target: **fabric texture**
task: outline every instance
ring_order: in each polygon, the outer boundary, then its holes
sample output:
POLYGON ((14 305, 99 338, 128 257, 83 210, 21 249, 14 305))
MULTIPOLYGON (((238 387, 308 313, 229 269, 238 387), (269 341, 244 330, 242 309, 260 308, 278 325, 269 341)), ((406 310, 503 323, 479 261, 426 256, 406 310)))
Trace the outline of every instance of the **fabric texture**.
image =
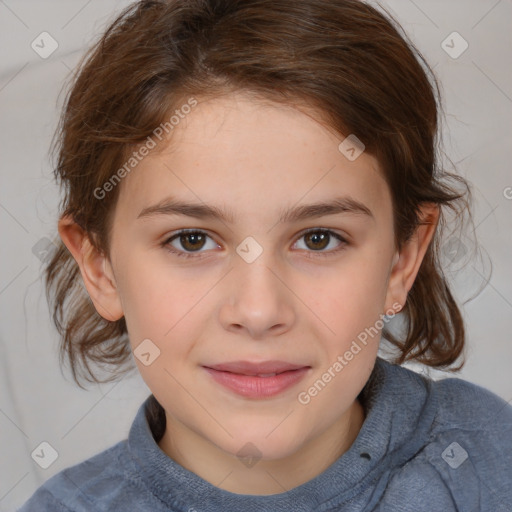
POLYGON ((83 462, 62 471, 43 484, 18 512, 89 512, 93 511, 182 512, 307 512, 311 511, 368 512, 512 512, 512 406, 483 388, 456 378, 434 381, 410 370, 377 358, 371 377, 359 397, 365 410, 366 417, 358 436, 348 451, 316 478, 288 491, 268 496, 239 495, 217 488, 175 462, 160 449, 157 443, 165 430, 165 417, 161 407, 152 394, 141 406, 135 418, 127 439, 83 462))

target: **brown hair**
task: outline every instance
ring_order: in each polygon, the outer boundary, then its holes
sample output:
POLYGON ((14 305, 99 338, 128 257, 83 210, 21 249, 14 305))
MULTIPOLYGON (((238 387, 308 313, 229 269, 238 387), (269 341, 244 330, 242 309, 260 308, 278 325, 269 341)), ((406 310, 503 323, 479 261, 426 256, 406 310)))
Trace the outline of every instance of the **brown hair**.
MULTIPOLYGON (((430 68, 393 18, 358 0, 144 0, 126 7, 81 61, 68 95, 53 145, 59 158, 54 172, 65 192, 60 212, 71 216, 89 234, 94 247, 108 255, 111 220, 120 187, 115 187, 100 200, 93 193, 113 176, 133 151, 190 95, 212 96, 236 90, 251 92, 276 102, 313 107, 338 134, 355 134, 378 160, 392 194, 396 247, 400 248, 420 224, 419 207, 426 202, 449 208, 459 219, 469 207, 470 189, 464 179, 439 168, 439 86, 430 68)), ((46 290, 57 329, 61 335, 60 357, 69 359, 75 381, 107 382, 133 367, 124 318, 112 323, 99 316, 84 288, 78 266, 61 240, 46 270, 46 290), (115 368, 112 376, 99 380, 88 363, 115 368)), ((463 351, 465 336, 462 316, 440 267, 439 236, 446 219, 441 208, 440 222, 400 316, 405 319, 403 332, 399 335, 383 330, 383 337, 399 350, 398 364, 413 359, 430 366, 445 368, 453 365, 463 351)))

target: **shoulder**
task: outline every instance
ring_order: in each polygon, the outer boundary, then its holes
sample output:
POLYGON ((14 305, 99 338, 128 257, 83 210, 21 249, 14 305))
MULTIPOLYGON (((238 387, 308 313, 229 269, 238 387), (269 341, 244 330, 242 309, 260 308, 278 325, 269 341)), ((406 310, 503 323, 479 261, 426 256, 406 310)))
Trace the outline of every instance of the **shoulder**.
POLYGON ((476 450, 488 450, 493 449, 512 454, 512 405, 487 389, 477 385, 458 378, 446 378, 434 382, 432 388, 438 403, 437 412, 433 429, 434 434, 450 433, 471 441, 471 447, 476 450))
POLYGON ((52 511, 57 512, 70 512, 72 509, 67 506, 63 503, 47 489, 45 485, 42 485, 31 497, 17 512, 48 512, 52 511))
POLYGON ((468 507, 475 507, 482 512, 504 510, 512 501, 512 406, 500 397, 486 389, 458 378, 447 378, 435 381, 423 379, 431 397, 436 402, 436 410, 429 434, 422 449, 402 467, 396 469, 389 483, 388 492, 396 487, 412 489, 411 501, 425 499, 430 504, 437 499, 442 501, 446 510, 464 510, 468 507))
POLYGON ((53 476, 40 487, 36 491, 18 512, 34 512, 59 511, 87 512, 108 510, 108 501, 114 499, 123 489, 130 477, 129 472, 129 462, 124 456, 126 441, 122 441, 108 449, 80 463, 65 469, 53 476))
POLYGON ((411 369, 384 361, 379 361, 380 365, 392 384, 387 386, 388 392, 394 400, 399 399, 401 404, 413 414, 420 413, 421 420, 426 420, 423 416, 427 409, 434 412, 431 430, 433 435, 448 431, 458 430, 470 433, 479 433, 478 441, 511 445, 512 435, 512 389, 508 402, 489 390, 478 385, 456 377, 446 377, 435 380, 411 369), (499 438, 494 437, 496 433, 500 434, 499 438))
POLYGON ((492 478, 496 485, 507 485, 512 488, 512 472, 510 468, 512 460, 512 405, 487 389, 457 378, 449 378, 438 381, 434 384, 438 397, 438 410, 432 432, 433 441, 437 441, 438 449, 442 448, 441 457, 444 468, 455 469, 463 464, 463 459, 467 461, 481 477, 488 480, 492 478))

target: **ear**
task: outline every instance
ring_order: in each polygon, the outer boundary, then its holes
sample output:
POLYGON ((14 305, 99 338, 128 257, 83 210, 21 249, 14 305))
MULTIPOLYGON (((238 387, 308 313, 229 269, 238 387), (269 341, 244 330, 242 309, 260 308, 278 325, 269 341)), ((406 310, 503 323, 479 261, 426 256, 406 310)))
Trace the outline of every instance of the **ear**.
POLYGON ((107 320, 112 321, 118 320, 124 315, 112 268, 108 257, 97 250, 91 242, 88 234, 75 222, 71 216, 64 216, 59 220, 58 227, 59 234, 63 242, 71 253, 79 266, 86 289, 98 313, 107 320))
POLYGON ((391 309, 397 310, 396 303, 400 304, 402 309, 406 302, 408 292, 412 287, 426 252, 436 230, 439 218, 439 208, 437 204, 425 203, 420 210, 420 219, 421 223, 408 241, 404 243, 400 251, 395 253, 393 261, 393 266, 389 277, 385 309, 387 311, 391 309))

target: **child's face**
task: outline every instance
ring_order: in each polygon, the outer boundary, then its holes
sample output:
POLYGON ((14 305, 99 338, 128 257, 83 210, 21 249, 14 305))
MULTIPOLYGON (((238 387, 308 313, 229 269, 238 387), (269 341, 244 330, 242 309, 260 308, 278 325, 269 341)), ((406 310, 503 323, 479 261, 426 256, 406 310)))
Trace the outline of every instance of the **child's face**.
MULTIPOLYGON (((163 151, 148 154, 124 180, 114 218, 111 252, 112 269, 133 350, 147 338, 161 351, 148 367, 135 358, 143 378, 167 413, 169 427, 199 437, 234 455, 249 441, 267 459, 289 456, 332 427, 343 424, 370 374, 377 354, 380 334, 367 335, 366 345, 358 340, 359 352, 352 343, 366 329, 383 327, 380 315, 390 311, 397 298, 392 292, 390 279, 395 257, 391 195, 374 158, 365 153, 352 162, 337 149, 341 140, 307 115, 289 107, 266 105, 241 94, 200 103, 173 129, 171 145, 163 151), (307 368, 291 386, 280 390, 282 378, 275 379, 275 389, 267 382, 257 394, 231 389, 218 382, 205 367, 238 361, 280 361, 307 368), (282 212, 312 203, 330 202, 337 198, 349 198, 365 206, 372 215, 360 211, 340 213, 280 223, 282 212), (140 215, 142 211, 170 199, 232 212, 233 221, 166 214, 140 215), (179 257, 161 244, 181 229, 203 230, 204 238, 177 237, 167 245, 192 257, 179 257), (347 244, 334 238, 300 234, 307 228, 328 229, 346 239, 347 244), (308 391, 317 381, 317 391, 308 391)), ((236 378, 235 387, 242 386, 243 377, 236 378)))

